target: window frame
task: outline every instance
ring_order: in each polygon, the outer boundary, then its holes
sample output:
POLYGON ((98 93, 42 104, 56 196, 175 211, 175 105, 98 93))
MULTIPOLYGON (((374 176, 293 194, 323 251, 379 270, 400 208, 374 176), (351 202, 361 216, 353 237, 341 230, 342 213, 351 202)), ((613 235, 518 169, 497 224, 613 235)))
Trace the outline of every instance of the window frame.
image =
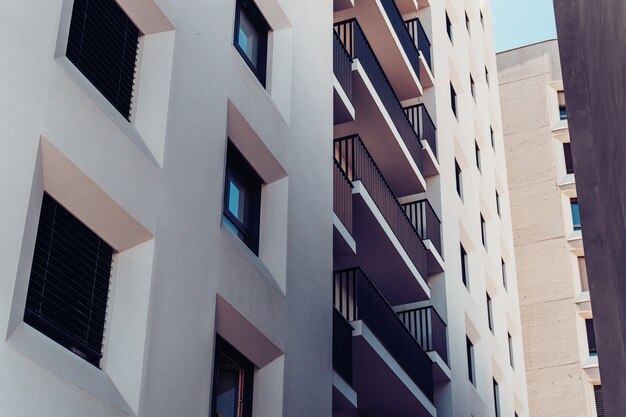
POLYGON ((580 207, 577 198, 570 198, 570 206, 572 218, 572 226, 574 231, 582 231, 582 228, 580 212, 580 207), (577 214, 579 223, 576 223, 575 218, 575 213, 577 214), (576 207, 576 209, 573 208, 576 207))
POLYGON ((462 171, 458 163, 455 158, 455 182, 457 193, 462 200, 463 198, 463 192, 462 175, 462 171))
POLYGON ((266 87, 266 83, 268 60, 268 50, 269 34, 271 28, 267 21, 253 0, 236 0, 233 44, 236 49, 264 88, 266 87), (241 13, 244 13, 254 28, 259 38, 259 44, 257 52, 258 56, 258 65, 254 64, 239 44, 239 32, 241 21, 241 13))
POLYGON ((237 230, 242 236, 237 235, 238 238, 251 249, 254 254, 258 256, 259 250, 260 229, 261 201, 263 181, 250 164, 236 147, 229 141, 227 149, 226 169, 223 196, 223 207, 222 214, 237 230), (248 224, 242 223, 228 208, 230 193, 230 183, 231 177, 235 177, 241 180, 251 192, 248 210, 248 224))
POLYGON ((474 346, 468 336, 466 336, 466 354, 467 362, 468 378, 472 385, 476 388, 475 364, 474 346))
POLYGON ((461 266, 461 273, 462 281, 465 287, 469 290, 469 271, 468 256, 466 251, 463 245, 461 244, 460 244, 461 266))
POLYGON ((487 316, 488 320, 488 324, 489 328, 493 335, 494 334, 495 334, 493 318, 493 304, 492 299, 487 291, 486 296, 487 316))
POLYGON ((218 354, 222 354, 235 364, 239 366, 242 370, 243 375, 240 375, 239 387, 243 389, 243 399, 238 400, 239 404, 243 404, 243 409, 236 409, 236 415, 242 417, 252 417, 252 412, 254 389, 254 374, 255 368, 254 364, 234 347, 219 335, 216 335, 215 340, 213 364, 213 374, 211 398, 211 416, 217 415, 217 401, 216 390, 218 379, 219 368, 217 362, 218 358, 218 354), (243 383, 240 381, 243 377, 243 383))
POLYGON ((585 321, 586 339, 587 337, 588 352, 590 357, 596 356, 598 355, 596 338, 594 325, 593 318, 586 318, 585 321))
POLYGON ((111 270, 116 250, 51 195, 44 191, 37 229, 37 236, 30 273, 23 321, 47 337, 95 367, 100 368, 100 362, 103 357, 103 345, 106 331, 105 327, 108 308, 108 296, 101 294, 107 294, 111 287, 111 270), (72 284, 90 277, 92 282, 86 282, 91 288, 91 306, 82 305, 89 314, 82 324, 88 328, 83 341, 75 333, 79 330, 65 317, 65 323, 60 323, 54 319, 54 310, 64 307, 69 311, 78 310, 78 304, 84 304, 76 298, 87 296, 81 291, 74 289, 73 297, 61 298, 58 291, 63 289, 57 288, 45 301, 43 291, 39 294, 32 288, 38 251, 47 251, 38 245, 46 238, 40 236, 41 227, 46 227, 44 218, 53 215, 52 226, 48 240, 47 256, 50 260, 54 248, 53 243, 60 244, 54 237, 60 235, 66 248, 79 244, 83 250, 76 250, 75 254, 82 257, 73 260, 102 272, 87 275, 84 270, 79 278, 80 270, 64 271, 55 266, 58 256, 67 262, 73 262, 58 253, 44 269, 46 270, 42 285, 52 281, 49 285, 53 286, 54 276, 48 277, 48 266, 52 267, 67 278, 69 274, 72 284), (95 251, 96 259, 86 259, 89 239, 97 239, 98 246, 95 251), (29 300, 40 295, 39 312, 29 306, 29 300), (44 205, 53 205, 54 213, 44 213, 44 205), (49 297, 55 295, 56 300, 52 302, 49 297), (49 313, 43 312, 44 303, 49 313), (106 284, 102 274, 106 273, 106 284), (98 348, 93 347, 94 341, 98 348), (57 229, 56 222, 61 229, 57 229), (68 237, 74 240, 69 242, 68 237), (93 318, 91 313, 96 312, 93 318), (99 292, 101 297, 96 296, 99 292))

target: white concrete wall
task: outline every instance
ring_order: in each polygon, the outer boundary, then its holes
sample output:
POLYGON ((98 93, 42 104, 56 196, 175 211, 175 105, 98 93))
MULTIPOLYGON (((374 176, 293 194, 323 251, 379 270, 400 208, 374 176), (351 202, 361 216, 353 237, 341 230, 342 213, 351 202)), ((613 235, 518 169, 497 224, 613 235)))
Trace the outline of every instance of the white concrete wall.
POLYGON ((569 142, 567 123, 559 120, 556 92, 563 88, 557 40, 551 40, 498 54, 500 92, 502 101, 507 163, 509 174, 515 248, 518 269, 522 324, 531 415, 570 416, 596 416, 592 383, 600 383, 596 358, 589 358, 589 354, 584 320, 592 315, 588 292, 582 292, 576 255, 583 255, 582 248, 575 250, 568 241, 574 234, 569 199, 576 196, 574 175, 566 175, 562 141, 569 142))
POLYGON ((255 416, 310 416, 331 415, 331 246, 332 214, 330 145, 332 137, 331 1, 257 0, 271 26, 268 89, 263 89, 232 45, 235 0, 215 2, 162 0, 122 3, 144 32, 133 123, 127 123, 63 55, 71 0, 40 2, 7 3, 0 18, 3 64, 0 68, 0 191, 0 328, 0 414, 8 416, 205 416, 209 413, 215 328, 219 328, 260 367, 255 377, 255 416), (50 191, 100 234, 119 230, 117 249, 102 370, 98 370, 21 322, 43 189, 50 191), (228 138, 250 145, 244 152, 268 183, 264 195, 260 257, 255 256, 221 224, 226 145, 228 138), (227 122, 230 117, 246 120, 249 130, 239 130, 227 122))
POLYGON ((433 303, 446 314, 452 381, 439 387, 437 394, 438 416, 493 416, 492 377, 496 378, 500 387, 501 416, 528 416, 527 398, 514 256, 506 168, 501 124, 491 8, 491 2, 475 0, 449 1, 430 1, 430 7, 419 12, 433 46, 435 88, 426 90, 424 100, 436 117, 441 175, 429 183, 428 196, 434 206, 441 209, 442 218, 443 254, 445 261, 445 275, 431 279, 433 303), (474 344, 476 387, 471 384, 467 375, 466 334, 474 344), (460 241, 469 254, 469 293, 461 281, 460 241), (487 321, 486 291, 493 299, 495 335, 490 332, 487 321), (462 169, 463 199, 458 197, 455 186, 455 157, 462 169), (459 120, 455 118, 450 105, 450 81, 454 85, 458 98, 459 120), (515 356, 515 370, 509 364, 507 331, 513 336, 515 356), (481 212, 487 223, 487 251, 481 242, 480 217, 481 212), (445 23, 446 9, 453 25, 453 44, 448 39, 445 23), (501 258, 507 262, 508 291, 502 285, 501 258), (482 173, 477 170, 474 154, 475 140, 480 147, 482 173), (469 76, 471 72, 476 86, 476 101, 471 97, 469 76), (501 217, 496 213, 495 190, 500 194, 501 217), (471 37, 465 27, 465 10, 470 18, 471 37), (495 133, 495 149, 490 145, 490 125, 495 133), (490 87, 485 80, 485 65, 490 74, 490 87), (483 13, 485 25, 481 27, 479 11, 483 13))

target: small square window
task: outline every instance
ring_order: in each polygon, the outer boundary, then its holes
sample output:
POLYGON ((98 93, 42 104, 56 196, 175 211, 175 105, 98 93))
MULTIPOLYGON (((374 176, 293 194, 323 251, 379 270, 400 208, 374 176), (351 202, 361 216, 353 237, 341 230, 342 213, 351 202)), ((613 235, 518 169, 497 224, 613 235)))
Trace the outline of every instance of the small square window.
POLYGON ((475 156, 477 168, 478 168, 479 172, 483 172, 481 170, 481 160, 480 149, 476 141, 475 144, 475 156))
POLYGON ((501 268, 503 287, 504 285, 505 290, 509 289, 508 288, 507 277, 505 260, 501 259, 501 268))
POLYGON ((488 87, 490 85, 489 72, 486 66, 485 69, 485 79, 488 87))
POLYGON ((470 88, 471 94, 473 99, 476 100, 476 97, 475 84, 474 80, 471 74, 470 75, 470 88))
POLYGON ((501 217, 501 216, 500 197, 498 192, 496 190, 495 193, 496 211, 498 215, 499 216, 501 217))
POLYGON ((494 333, 493 312, 492 300, 488 293, 487 292, 486 297, 487 312, 488 324, 489 328, 492 333, 494 333))
POLYGON ((490 139, 492 147, 495 151, 495 135, 492 127, 490 125, 490 139))
POLYGON ((565 94, 563 90, 561 90, 557 92, 558 103, 559 107, 559 116, 560 120, 568 120, 568 116, 565 98, 565 94))
POLYGON ((447 12, 446 12, 445 16, 446 20, 446 30, 449 38, 451 42, 453 42, 453 38, 452 25, 451 21, 447 12))
POLYGON ((232 346, 219 336, 217 336, 215 350, 213 385, 212 404, 212 412, 211 416, 228 417, 251 417, 252 413, 252 404, 254 369, 254 365, 232 346))
POLYGON ((494 399, 495 417, 501 417, 500 410, 499 389, 499 385, 495 379, 493 379, 493 395, 494 399))
POLYGON ((457 117, 458 119, 457 106, 458 104, 457 99, 457 95, 455 90, 452 84, 450 84, 450 88, 451 106, 452 110, 456 118, 457 117))
POLYGON ((258 256, 260 210, 262 180, 237 149, 229 143, 228 148, 224 195, 224 208, 223 212, 225 224, 258 256))
POLYGON ((571 143, 564 143, 563 146, 564 158, 565 162, 566 172, 568 174, 572 174, 574 173, 574 169, 572 153, 571 148, 571 143))
POLYGON ((43 197, 24 316, 23 321, 98 368, 101 357, 112 262, 114 250, 103 240, 49 195, 45 193, 43 197))
POLYGON ((508 339, 508 344, 510 363, 511 366, 514 370, 514 359, 513 342, 512 337, 510 333, 507 333, 508 339))
POLYGON ((468 16, 467 12, 465 12, 465 18, 466 28, 468 32, 468 34, 471 34, 470 27, 470 20, 468 16))
POLYGON ((267 22, 258 8, 252 0, 238 0, 236 8, 234 41, 234 45, 263 86, 265 86, 266 80, 268 34, 270 28, 267 22))
POLYGON ((474 347, 472 343, 468 337, 466 337, 466 351, 467 361, 468 373, 468 377, 472 385, 476 386, 475 374, 474 355, 474 347))
POLYGON ((482 214, 480 215, 481 231, 481 235, 482 243, 485 248, 487 247, 487 234, 486 223, 484 218, 482 214))
POLYGON ((469 289, 468 272, 468 259, 467 254, 463 246, 464 245, 460 245, 461 265, 461 269, 462 281, 465 286, 465 287, 469 289))
POLYGON ((463 197, 462 192, 462 172, 460 166, 459 166, 457 161, 455 159, 455 175, 456 189, 458 194, 461 198, 463 197))
POLYGON ((481 24, 483 27, 484 29, 484 16, 482 10, 480 12, 480 20, 481 24))
POLYGON ((585 321, 589 355, 592 356, 597 356, 597 349, 594 325, 593 319, 586 319, 585 321))
POLYGON ((141 35, 140 31, 120 7, 115 0, 100 0, 96 1, 82 0, 74 0, 66 53, 67 57, 78 69, 122 115, 128 120, 130 116, 135 76, 135 68, 138 52, 138 40, 141 35))
POLYGON ((582 230, 580 213, 579 208, 579 204, 577 198, 570 199, 571 212, 572 216, 573 230, 575 231, 582 230))

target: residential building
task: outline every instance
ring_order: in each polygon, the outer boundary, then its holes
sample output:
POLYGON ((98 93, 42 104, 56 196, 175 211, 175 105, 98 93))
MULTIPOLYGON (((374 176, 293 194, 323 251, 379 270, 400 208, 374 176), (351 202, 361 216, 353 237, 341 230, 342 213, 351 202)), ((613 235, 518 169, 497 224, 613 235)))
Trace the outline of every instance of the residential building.
POLYGON ((556 22, 564 86, 566 93, 569 130, 572 141, 572 154, 577 180, 578 198, 586 245, 585 254, 591 300, 594 306, 595 327, 599 360, 602 373, 602 395, 604 399, 604 411, 607 416, 621 416, 626 408, 626 334, 624 324, 626 318, 626 267, 624 263, 624 208, 626 204, 626 192, 623 180, 626 176, 626 168, 622 162, 626 155, 626 146, 621 139, 626 123, 622 113, 622 105, 625 92, 622 66, 624 59, 623 49, 626 42, 626 34, 623 24, 626 14, 623 3, 615 1, 588 2, 579 0, 554 0, 556 22))
POLYGON ((569 93, 563 86, 557 40, 551 40, 500 53, 497 57, 505 144, 521 313, 530 414, 570 417, 603 415, 596 411, 596 391, 602 388, 595 343, 594 324, 586 272, 586 245, 582 243, 588 229, 582 231, 577 196, 578 167, 572 163, 571 148, 576 139, 570 136, 566 103, 569 93))
POLYGON ((0 135, 0 249, 0 415, 7 416, 322 416, 331 414, 331 362, 332 162, 329 155, 332 144, 332 11, 329 2, 294 2, 278 0, 177 1, 163 0, 64 0, 5 3, 0 20, 3 54, 0 135))
POLYGON ((490 2, 414 1, 391 0, 365 1, 334 0, 334 241, 333 416, 338 417, 362 415, 427 416, 528 416, 524 364, 506 169, 500 119, 498 85, 488 74, 496 74, 490 2))

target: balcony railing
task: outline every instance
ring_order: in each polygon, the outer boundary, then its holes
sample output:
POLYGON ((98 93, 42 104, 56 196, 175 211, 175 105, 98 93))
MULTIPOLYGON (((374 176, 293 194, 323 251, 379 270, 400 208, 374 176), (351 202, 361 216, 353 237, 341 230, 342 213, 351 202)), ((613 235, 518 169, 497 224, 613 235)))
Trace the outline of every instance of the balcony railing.
POLYGON ((416 339, 375 286, 360 268, 354 268, 335 272, 333 290, 333 303, 338 312, 348 321, 362 320, 374 334, 410 377, 431 401, 433 400, 433 378, 432 361, 416 339))
POLYGON ((352 59, 358 59, 368 76, 388 113, 419 170, 423 172, 421 145, 419 139, 391 85, 356 19, 349 20, 337 23, 333 27, 352 59))
POLYGON ((419 62, 419 53, 416 45, 410 33, 394 0, 381 0, 382 5, 400 42, 415 73, 418 78, 420 77, 419 62))
POLYGON ((423 277, 427 277, 428 272, 427 257, 427 251, 413 224, 403 208, 397 200, 393 192, 358 135, 346 137, 334 140, 334 156, 336 161, 351 182, 361 181, 393 232, 415 266, 423 277))
POLYGON ((352 385, 353 376, 352 355, 352 327, 340 313, 337 309, 333 309, 333 356, 332 358, 334 370, 348 383, 352 385))
POLYGON ((334 161, 333 176, 333 208, 336 215, 346 228, 350 234, 353 234, 353 221, 352 198, 352 189, 353 187, 349 179, 344 172, 337 161, 334 161))
POLYGON ((421 51, 428 66, 432 73, 433 68, 431 62, 431 44, 422 25, 418 18, 414 18, 405 22, 405 25, 414 43, 419 51, 421 51))
POLYGON ((441 254, 441 222, 428 200, 422 200, 404 204, 402 206, 410 221, 423 241, 429 239, 440 254, 441 254))
POLYGON ((333 42, 333 71, 339 83, 350 100, 352 97, 352 59, 343 44, 336 31, 334 31, 333 42))
POLYGON ((446 329, 447 327, 443 320, 432 306, 408 310, 397 313, 399 317, 424 350, 437 352, 442 359, 448 364, 447 333, 446 329))
POLYGON ((404 108, 405 113, 420 140, 426 140, 431 148, 431 149, 437 158, 437 155, 436 127, 425 105, 422 103, 416 105, 404 108))

